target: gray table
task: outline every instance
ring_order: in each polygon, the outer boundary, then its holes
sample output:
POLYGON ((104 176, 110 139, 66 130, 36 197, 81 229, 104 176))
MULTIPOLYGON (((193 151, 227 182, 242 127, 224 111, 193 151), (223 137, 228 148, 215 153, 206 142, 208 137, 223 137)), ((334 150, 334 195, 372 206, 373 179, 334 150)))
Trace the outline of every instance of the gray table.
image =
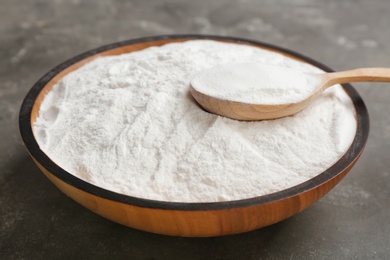
POLYGON ((354 84, 366 102, 371 118, 371 130, 367 146, 360 160, 343 181, 324 198, 303 212, 278 224, 248 233, 232 236, 198 239, 161 236, 127 228, 109 221, 88 211, 64 195, 47 180, 30 159, 22 144, 17 125, 18 111, 23 98, 34 82, 47 71, 64 60, 91 48, 117 41, 151 35, 185 33, 199 33, 225 35, 255 39, 294 50, 313 58, 337 70, 368 66, 390 67, 390 3, 386 0, 337 0, 321 1, 297 0, 187 1, 133 1, 117 0, 110 4, 106 0, 94 1, 73 0, 31 1, 0 0, 0 216, 0 259, 163 259, 390 259, 390 253, 390 95, 390 84, 354 84))

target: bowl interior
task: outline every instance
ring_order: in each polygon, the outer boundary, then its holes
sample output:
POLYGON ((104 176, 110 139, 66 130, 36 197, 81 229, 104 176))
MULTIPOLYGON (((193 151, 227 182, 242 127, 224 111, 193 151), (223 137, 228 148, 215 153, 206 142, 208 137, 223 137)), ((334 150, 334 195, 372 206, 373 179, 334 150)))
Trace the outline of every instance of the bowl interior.
POLYGON ((366 108, 359 94, 348 83, 342 86, 351 99, 355 107, 357 118, 357 131, 353 143, 346 153, 331 167, 322 173, 311 179, 298 185, 281 191, 266 195, 247 199, 232 201, 212 203, 188 203, 159 201, 140 198, 124 195, 101 188, 82 180, 67 172, 52 161, 40 148, 34 137, 32 127, 38 115, 39 108, 44 97, 61 78, 99 56, 118 55, 140 50, 152 46, 160 46, 167 43, 180 42, 195 39, 209 39, 219 41, 250 45, 280 53, 284 55, 313 65, 328 72, 333 70, 311 59, 291 51, 259 42, 237 38, 199 35, 174 35, 172 36, 159 36, 121 42, 108 45, 86 52, 66 61, 53 69, 44 76, 35 84, 27 95, 22 105, 19 118, 21 134, 27 148, 33 158, 56 177, 79 189, 103 198, 142 207, 181 210, 206 210, 225 209, 258 205, 291 197, 317 187, 336 177, 352 166, 362 152, 368 136, 369 122, 366 108))

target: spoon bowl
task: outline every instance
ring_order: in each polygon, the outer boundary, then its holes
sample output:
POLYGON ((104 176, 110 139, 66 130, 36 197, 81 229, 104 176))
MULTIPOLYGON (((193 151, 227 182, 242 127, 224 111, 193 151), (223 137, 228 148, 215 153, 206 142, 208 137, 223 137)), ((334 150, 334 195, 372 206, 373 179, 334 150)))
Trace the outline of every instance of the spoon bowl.
POLYGON ((352 82, 390 82, 390 68, 361 68, 352 70, 337 72, 317 74, 311 73, 304 73, 308 77, 317 79, 312 81, 316 83, 316 85, 313 92, 300 101, 288 103, 276 103, 266 104, 228 100, 205 93, 197 89, 192 82, 190 88, 190 92, 197 102, 206 110, 212 113, 222 116, 237 120, 248 121, 275 119, 293 115, 299 112, 310 104, 312 100, 322 93, 326 89, 337 84, 340 84, 352 82))

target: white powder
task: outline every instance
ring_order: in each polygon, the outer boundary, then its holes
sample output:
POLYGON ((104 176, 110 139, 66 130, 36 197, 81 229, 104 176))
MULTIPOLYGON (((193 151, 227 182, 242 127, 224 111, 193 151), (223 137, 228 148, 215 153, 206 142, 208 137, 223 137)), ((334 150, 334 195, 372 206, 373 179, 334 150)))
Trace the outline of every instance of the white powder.
POLYGON ((279 66, 272 66, 260 63, 249 62, 251 63, 227 64, 202 71, 192 79, 191 84, 197 91, 210 96, 226 100, 257 104, 282 104, 299 102, 310 96, 318 86, 320 82, 318 78, 312 74, 308 74, 298 70, 279 66))
POLYGON ((43 101, 34 128, 34 133, 41 148, 55 162, 69 172, 82 179, 106 189, 133 196, 157 200, 189 202, 208 202, 243 199, 279 191, 303 182, 317 175, 331 166, 345 153, 354 138, 356 126, 355 113, 351 100, 339 86, 327 90, 306 109, 294 116, 270 121, 252 122, 242 122, 216 116, 201 110, 189 93, 189 84, 195 73, 222 64, 248 62, 278 65, 308 72, 321 72, 317 68, 260 48, 205 40, 197 40, 181 43, 175 43, 123 55, 98 58, 66 76, 56 84, 43 101))

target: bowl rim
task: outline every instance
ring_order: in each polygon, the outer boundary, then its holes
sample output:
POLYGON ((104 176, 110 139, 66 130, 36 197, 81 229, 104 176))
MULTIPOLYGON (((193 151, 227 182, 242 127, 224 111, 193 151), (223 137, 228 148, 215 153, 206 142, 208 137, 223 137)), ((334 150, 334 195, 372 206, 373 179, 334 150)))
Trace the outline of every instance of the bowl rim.
POLYGON ((31 122, 31 113, 37 97, 49 81, 62 71, 76 63, 93 55, 109 50, 128 45, 164 40, 188 40, 203 39, 229 41, 234 43, 249 44, 262 48, 266 48, 278 52, 297 58, 327 72, 334 72, 330 68, 312 59, 294 51, 259 41, 242 38, 225 36, 190 34, 176 34, 172 35, 160 35, 127 40, 109 44, 84 52, 69 59, 56 66, 39 79, 28 92, 22 103, 19 114, 19 129, 24 143, 31 156, 52 174, 64 182, 88 193, 110 200, 140 207, 158 209, 192 211, 222 210, 255 206, 281 200, 301 194, 322 185, 339 175, 356 161, 362 152, 367 141, 369 130, 369 118, 367 109, 362 99, 356 90, 349 84, 343 84, 342 86, 345 91, 350 97, 356 110, 357 122, 357 129, 355 137, 351 145, 344 155, 334 164, 328 169, 314 177, 304 182, 289 188, 269 194, 250 198, 230 201, 216 202, 173 202, 148 199, 126 195, 102 188, 81 179, 64 170, 50 159, 40 148, 33 134, 31 122))

